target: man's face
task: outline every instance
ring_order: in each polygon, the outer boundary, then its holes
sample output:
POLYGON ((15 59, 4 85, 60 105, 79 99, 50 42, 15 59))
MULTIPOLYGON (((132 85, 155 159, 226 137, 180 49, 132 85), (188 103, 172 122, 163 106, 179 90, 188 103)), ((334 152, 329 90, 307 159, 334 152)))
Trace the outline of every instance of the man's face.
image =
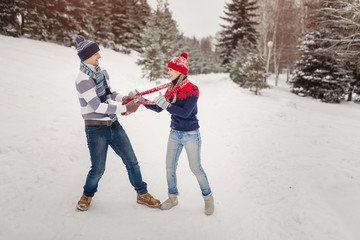
POLYGON ((99 64, 99 60, 101 57, 100 53, 98 52, 96 53, 89 58, 84 61, 84 63, 89 64, 94 66, 98 66, 99 64))

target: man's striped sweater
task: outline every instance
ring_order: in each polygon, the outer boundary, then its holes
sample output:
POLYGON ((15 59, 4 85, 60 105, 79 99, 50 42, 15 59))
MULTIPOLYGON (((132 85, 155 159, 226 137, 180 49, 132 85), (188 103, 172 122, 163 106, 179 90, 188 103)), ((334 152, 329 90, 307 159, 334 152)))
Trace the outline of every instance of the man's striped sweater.
MULTIPOLYGON (((81 112, 83 119, 88 120, 111 120, 109 115, 114 114, 119 114, 126 111, 126 107, 124 105, 120 105, 114 104, 108 101, 102 103, 96 92, 96 84, 94 80, 84 72, 80 71, 77 77, 76 82, 76 87, 81 107, 81 112)), ((116 92, 111 90, 109 82, 109 77, 106 71, 107 70, 103 70, 105 75, 105 79, 110 90, 111 94, 107 95, 107 99, 110 100, 110 99, 118 102, 122 102, 123 96, 116 92)), ((86 65, 93 71, 95 71, 95 67, 91 65, 86 65)))

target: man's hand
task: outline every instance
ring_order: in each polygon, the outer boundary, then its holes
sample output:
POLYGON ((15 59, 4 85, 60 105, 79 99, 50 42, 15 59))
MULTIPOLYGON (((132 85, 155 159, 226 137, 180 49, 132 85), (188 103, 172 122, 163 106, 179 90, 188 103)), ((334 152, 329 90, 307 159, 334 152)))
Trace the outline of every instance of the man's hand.
POLYGON ((138 104, 133 101, 127 104, 126 105, 126 112, 128 113, 132 113, 136 112, 140 105, 141 104, 138 104))
POLYGON ((127 96, 124 96, 122 99, 123 104, 127 104, 128 103, 128 99, 131 97, 127 96))

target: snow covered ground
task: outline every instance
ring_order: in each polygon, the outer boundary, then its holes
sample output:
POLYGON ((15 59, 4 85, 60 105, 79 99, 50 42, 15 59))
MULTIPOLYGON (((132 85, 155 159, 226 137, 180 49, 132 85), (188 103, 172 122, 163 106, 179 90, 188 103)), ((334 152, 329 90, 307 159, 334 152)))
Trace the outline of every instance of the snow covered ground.
MULTIPOLYGON (((0 36, 1 95, 0 100, 1 117, 0 126, 0 240, 32 239, 49 240, 175 239, 221 240, 360 240, 360 120, 360 105, 352 103, 328 104, 309 98, 302 98, 290 93, 282 75, 280 86, 264 90, 262 96, 255 96, 247 90, 237 87, 226 74, 216 74, 189 76, 191 80, 200 87, 199 116, 203 143, 202 160, 215 198, 216 210, 212 217, 203 214, 203 200, 196 180, 189 169, 185 152, 181 156, 178 169, 179 191, 179 205, 170 211, 151 209, 136 203, 136 195, 128 180, 126 171, 120 159, 109 149, 107 169, 100 183, 99 189, 88 212, 75 211, 90 164, 83 123, 74 84, 79 62, 75 49, 37 41, 0 36)), ((119 119, 131 140, 140 163, 144 179, 148 184, 149 192, 162 201, 168 196, 165 174, 165 153, 170 121, 170 115, 165 112, 158 114, 141 107, 137 113, 119 119)), ((135 88, 141 91, 160 84, 148 82, 141 78, 141 70, 135 63, 136 55, 124 55, 102 48, 102 65, 106 67, 112 80, 112 87, 123 94, 135 88)))

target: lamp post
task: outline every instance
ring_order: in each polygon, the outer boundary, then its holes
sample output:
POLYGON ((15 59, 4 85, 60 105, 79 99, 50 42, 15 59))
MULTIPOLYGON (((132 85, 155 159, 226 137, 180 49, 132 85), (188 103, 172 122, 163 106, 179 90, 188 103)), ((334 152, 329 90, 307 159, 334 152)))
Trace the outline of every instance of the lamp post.
MULTIPOLYGON (((268 74, 269 68, 270 59, 271 51, 272 46, 273 48, 273 43, 272 41, 268 41, 267 43, 268 51, 268 55, 266 67, 266 75, 268 74)), ((266 83, 266 79, 265 77, 265 81, 266 83)))

